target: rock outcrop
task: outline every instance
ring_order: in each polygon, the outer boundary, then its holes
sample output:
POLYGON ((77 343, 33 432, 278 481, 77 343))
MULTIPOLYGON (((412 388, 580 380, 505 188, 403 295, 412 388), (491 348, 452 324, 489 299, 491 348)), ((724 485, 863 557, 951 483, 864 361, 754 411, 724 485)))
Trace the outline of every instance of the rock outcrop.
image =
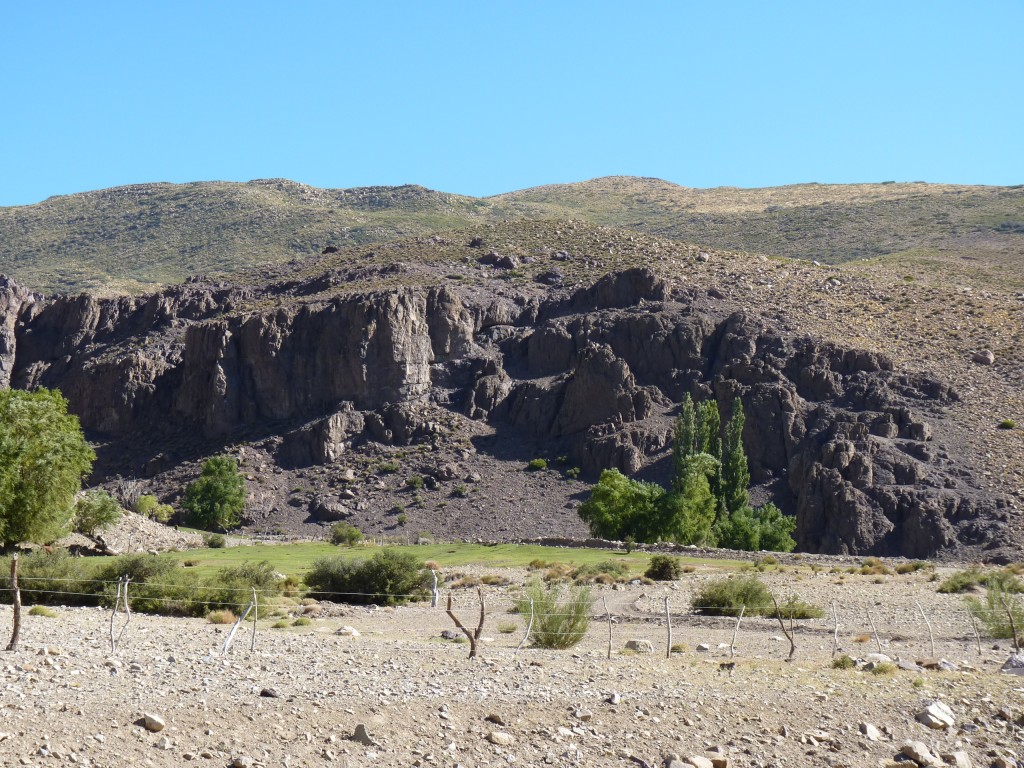
MULTIPOLYGON (((192 282, 148 297, 101 300, 86 295, 43 301, 6 280, 0 282, 0 385, 60 387, 85 428, 101 436, 108 450, 133 457, 141 474, 160 472, 183 451, 197 453, 241 439, 278 436, 277 460, 281 466, 328 465, 362 441, 396 444, 444 440, 455 418, 483 421, 559 448, 592 477, 606 468, 657 473, 667 466, 675 404, 686 395, 715 398, 725 410, 738 395, 747 414, 744 436, 753 482, 771 488, 780 507, 797 517, 798 546, 811 551, 928 556, 959 544, 985 546, 1002 502, 979 493, 972 470, 942 446, 943 408, 956 408, 958 395, 938 379, 901 373, 885 357, 778 331, 724 303, 699 303, 693 293, 675 292, 647 268, 615 273, 572 293, 554 289, 544 296, 471 292, 449 286, 316 296, 332 280, 294 281, 255 289, 192 282)), ((349 507, 325 500, 313 511, 320 519, 341 519, 349 507)))

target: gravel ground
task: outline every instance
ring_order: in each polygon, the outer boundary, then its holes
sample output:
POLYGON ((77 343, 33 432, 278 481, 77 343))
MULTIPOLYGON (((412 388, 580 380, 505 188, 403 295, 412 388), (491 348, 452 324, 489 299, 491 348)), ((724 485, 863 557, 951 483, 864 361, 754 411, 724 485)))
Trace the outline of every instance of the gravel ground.
MULTIPOLYGON (((1024 724, 1024 678, 998 673, 1011 650, 1007 641, 985 641, 980 656, 960 596, 938 594, 926 573, 880 577, 841 575, 801 568, 762 576, 780 595, 792 591, 823 606, 837 600, 842 649, 861 658, 876 650, 865 613, 870 610, 885 654, 906 660, 933 657, 917 601, 929 618, 936 644, 934 657, 951 660, 957 671, 899 671, 884 675, 832 668, 832 619, 800 622, 795 661, 786 662, 789 646, 775 620, 746 618, 738 632, 734 670, 725 669, 734 620, 686 614, 689 595, 716 572, 702 568, 674 583, 595 588, 595 618, 583 642, 571 651, 515 650, 523 631, 522 619, 509 613, 511 588, 486 588, 488 614, 479 659, 467 660, 468 645, 442 640, 440 632, 453 627, 442 609, 422 604, 391 609, 326 605, 309 608, 312 625, 275 630, 261 620, 254 653, 248 628, 241 628, 227 656, 220 652, 229 629, 202 620, 134 615, 115 654, 109 644, 110 612, 95 608, 57 608, 58 618, 27 616, 19 652, 0 654, 0 765, 162 766, 197 765, 338 766, 660 765, 669 755, 714 757, 730 766, 871 766, 888 764, 908 738, 922 742, 938 755, 961 751, 978 767, 1019 753, 1024 724), (956 723, 946 731, 930 730, 914 716, 935 699, 951 707, 956 723), (682 650, 666 658, 667 638, 663 614, 666 595, 674 613, 673 640, 682 650), (167 726, 155 733, 137 723, 147 713, 159 716, 167 726), (654 654, 626 652, 626 641, 650 640, 654 654), (607 657, 608 630, 602 598, 614 617, 611 659, 607 657), (363 744, 349 738, 362 723, 374 744, 363 744), (881 729, 876 741, 860 732, 862 723, 881 729), (335 634, 342 625, 357 628, 358 637, 335 634)), ((467 624, 479 614, 474 590, 457 594, 457 611, 467 624)), ((0 628, 10 627, 10 607, 0 608, 0 628)), ((501 571, 516 585, 526 572, 501 571)))

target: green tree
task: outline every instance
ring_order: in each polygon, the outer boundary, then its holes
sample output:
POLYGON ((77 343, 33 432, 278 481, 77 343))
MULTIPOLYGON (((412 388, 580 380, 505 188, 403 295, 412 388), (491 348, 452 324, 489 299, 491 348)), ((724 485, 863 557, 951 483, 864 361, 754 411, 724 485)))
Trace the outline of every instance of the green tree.
POLYGON ((658 507, 667 491, 659 485, 630 479, 615 469, 603 471, 592 491, 590 498, 579 507, 579 516, 588 524, 593 535, 604 538, 622 540, 629 536, 638 541, 646 542, 659 540, 663 523, 661 519, 664 510, 658 507))
POLYGON ((207 460, 203 466, 200 478, 187 487, 181 506, 189 513, 189 520, 198 527, 209 529, 219 528, 226 531, 239 525, 245 501, 245 480, 239 472, 236 460, 230 456, 222 455, 207 460))
POLYGON ((0 391, 0 544, 5 549, 22 542, 46 543, 68 533, 75 503, 75 496, 81 488, 82 478, 90 472, 95 455, 85 440, 77 417, 67 412, 67 402, 57 390, 40 389, 30 392, 11 390, 0 391))
POLYGON ((796 543, 792 537, 796 524, 795 518, 784 515, 774 504, 768 503, 758 508, 745 507, 720 520, 715 526, 715 530, 719 546, 746 551, 756 551, 763 550, 784 552, 793 551, 796 543))
POLYGON ((711 493, 719 500, 722 496, 722 434, 721 417, 716 400, 706 400, 697 405, 696 414, 695 452, 705 454, 713 458, 716 463, 709 467, 708 477, 711 493))
POLYGON ((747 459, 742 440, 745 417, 741 400, 737 397, 733 402, 732 415, 727 424, 722 452, 721 483, 721 495, 726 513, 732 515, 748 507, 749 503, 748 489, 750 477, 747 459))
POLYGON ((696 430, 696 414, 694 404, 691 396, 687 394, 683 401, 674 425, 673 460, 673 475, 672 486, 673 490, 678 492, 681 488, 689 458, 693 455, 696 430))
MULTIPOLYGON (((32 392, 13 390, 0 390, 0 548, 5 550, 21 542, 47 543, 67 533, 73 512, 76 493, 81 489, 82 478, 90 472, 95 454, 85 441, 77 417, 67 413, 67 402, 58 391, 41 388, 32 392)), ((11 585, 13 600, 13 628, 8 650, 17 651, 21 624, 21 596, 18 581, 18 556, 15 552, 11 566, 11 585)))
POLYGON ((88 537, 94 537, 98 531, 115 523, 121 519, 123 511, 114 497, 106 491, 98 490, 87 492, 78 498, 75 505, 74 526, 76 531, 88 537))

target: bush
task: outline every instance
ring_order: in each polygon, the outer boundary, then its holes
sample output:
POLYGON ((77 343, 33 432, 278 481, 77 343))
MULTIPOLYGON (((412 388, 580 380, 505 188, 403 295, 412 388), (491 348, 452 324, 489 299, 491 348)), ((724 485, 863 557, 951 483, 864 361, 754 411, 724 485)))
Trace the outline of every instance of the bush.
POLYGON ((566 649, 574 646, 582 640, 589 626, 591 597, 589 587, 582 586, 570 587, 564 590, 557 587, 543 585, 534 580, 527 586, 524 596, 517 601, 518 612, 525 617, 529 617, 531 599, 533 603, 533 627, 531 635, 534 646, 549 649, 566 649))
POLYGON ((590 580, 596 580, 607 577, 601 580, 605 583, 612 583, 628 579, 630 572, 629 563, 619 560, 607 560, 599 563, 580 566, 571 574, 578 584, 590 580))
POLYGON ((76 531, 88 537, 93 537, 100 530, 116 523, 121 517, 123 512, 116 499, 104 490, 87 491, 77 499, 75 504, 74 525, 76 531))
POLYGON ((862 575, 892 575, 893 571, 889 567, 885 565, 883 561, 876 557, 868 557, 863 561, 861 567, 856 571, 862 575))
POLYGON ((225 531, 239 525, 245 501, 245 481, 238 469, 237 461, 230 456, 222 455, 207 460, 203 465, 200 477, 186 488, 181 506, 188 512, 190 521, 198 527, 209 529, 218 528, 225 531))
POLYGON ((310 589, 310 596, 319 599, 359 604, 372 604, 394 605, 427 598, 433 579, 413 553, 387 549, 378 552, 368 560, 348 560, 344 558, 323 558, 315 561, 305 580, 310 589))
POLYGON ((745 507, 719 521, 715 528, 718 546, 745 551, 763 551, 791 552, 795 547, 796 543, 792 536, 796 526, 795 518, 784 515, 774 504, 770 503, 758 508, 745 507))
POLYGON ((459 498, 466 498, 469 494, 469 489, 467 485, 463 484, 459 484, 454 487, 452 491, 452 495, 459 498))
POLYGON ((405 482, 406 486, 418 490, 423 489, 425 484, 425 480, 422 476, 414 475, 407 478, 405 482))
POLYGON ((678 558, 666 555, 652 555, 648 568, 645 572, 645 576, 656 581, 669 581, 679 579, 683 572, 681 563, 678 558))
POLYGON ((939 586, 937 592, 946 594, 961 593, 971 591, 980 585, 984 577, 979 568, 971 568, 970 569, 959 571, 947 577, 939 586))
POLYGON ((1015 421, 1011 419, 1004 419, 999 423, 998 427, 999 429, 1010 430, 1014 429, 1017 426, 1015 421))
POLYGON ((285 620, 278 620, 272 624, 272 628, 277 629, 283 629, 289 627, 290 625, 289 621, 285 620))
POLYGON ((398 472, 400 468, 400 463, 396 460, 387 460, 378 465, 378 472, 382 474, 393 474, 398 472))
POLYGON ((291 626, 299 627, 302 626, 309 626, 313 623, 311 619, 307 617, 299 617, 294 620, 291 624, 291 626))
POLYGON ((1015 625, 1018 638, 1024 638, 1024 609, 1013 591, 1006 588, 1005 579, 990 579, 984 601, 974 597, 965 598, 969 611, 984 624, 987 635, 994 638, 1011 638, 1013 634, 1013 624, 1015 625), (1010 614, 1014 618, 1011 626, 1010 614))
MULTIPOLYGON (((54 550, 50 552, 41 550, 21 557, 19 567, 19 581, 23 601, 27 603, 58 605, 96 605, 102 586, 93 581, 94 577, 87 565, 90 559, 71 557, 66 550, 54 550)), ((10 604, 12 600, 10 577, 10 558, 0 558, 0 601, 10 604)))
POLYGON ((578 478, 582 471, 580 467, 573 467, 565 471, 566 476, 572 479, 578 479, 578 478))
POLYGON ((28 614, 32 616, 38 616, 48 618, 59 618, 59 614, 49 608, 40 605, 36 605, 29 609, 28 614))
POLYGON ((220 569, 217 574, 204 589, 205 603, 212 609, 232 609, 241 614, 252 600, 252 589, 256 590, 261 611, 267 609, 266 603, 280 594, 281 581, 269 561, 246 561, 238 565, 220 569))
POLYGON ((713 615, 737 616, 745 606, 745 615, 769 615, 774 612, 771 595, 766 586, 754 576, 734 576, 708 582, 692 599, 692 608, 713 615))
POLYGON ((209 623, 219 625, 234 624, 238 617, 231 610, 217 610, 215 611, 210 611, 207 615, 207 619, 209 623))
POLYGON ((133 506, 135 513, 148 517, 162 523, 168 522, 174 514, 174 510, 172 506, 167 504, 160 504, 155 496, 149 495, 140 495, 133 506))
POLYGON ((874 665, 871 670, 871 674, 879 676, 888 676, 896 673, 898 668, 895 664, 888 662, 882 662, 874 665))
MULTIPOLYGON (((779 604, 779 608, 778 612, 783 618, 796 620, 803 619, 820 618, 824 615, 824 611, 819 607, 802 601, 793 594, 787 600, 779 604)), ((766 615, 776 615, 774 605, 763 614, 766 615)))
POLYGON ((363 539, 363 533, 356 527, 346 522, 338 522, 331 527, 330 542, 335 545, 352 547, 363 539))
POLYGON ((856 664, 855 660, 847 654, 841 654, 833 659, 831 668, 843 670, 847 670, 855 668, 856 664))
POLYGON ((510 634, 514 633, 517 629, 517 625, 513 622, 499 622, 497 626, 498 632, 502 634, 510 634))
POLYGON ((129 597, 133 611, 144 613, 202 616, 210 610, 198 595, 199 580, 194 573, 179 569, 173 560, 146 554, 129 554, 112 559, 98 571, 97 578, 109 583, 104 585, 104 602, 111 607, 114 603, 116 594, 115 582, 122 578, 130 578, 129 597))
POLYGON ((208 534, 203 537, 204 544, 208 548, 225 548, 227 543, 225 536, 218 534, 208 534))
POLYGON ((924 570, 934 568, 931 564, 924 561, 914 561, 906 563, 901 563, 894 569, 897 574, 903 575, 916 572, 920 570, 924 570))
POLYGON ((546 470, 548 467, 547 461, 542 458, 535 458, 528 462, 526 469, 529 471, 537 471, 546 470))

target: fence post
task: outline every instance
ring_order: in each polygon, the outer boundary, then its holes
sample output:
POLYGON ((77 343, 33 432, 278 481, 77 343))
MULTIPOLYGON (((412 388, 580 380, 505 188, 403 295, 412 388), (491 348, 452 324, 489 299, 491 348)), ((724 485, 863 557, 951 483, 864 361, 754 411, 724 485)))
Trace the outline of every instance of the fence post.
POLYGON ((867 609, 866 614, 873 633, 877 648, 878 653, 882 654, 882 649, 878 635, 877 630, 872 617, 869 609, 867 609))
POLYGON ((226 655, 236 633, 239 627, 249 614, 253 607, 253 603, 251 602, 243 614, 239 617, 229 633, 222 648, 222 655, 226 655))
POLYGON ((257 627, 259 615, 259 610, 256 590, 254 586, 252 589, 252 601, 255 612, 250 648, 250 652, 253 652, 255 648, 257 627))
POLYGON ((109 632, 110 645, 112 654, 116 653, 116 642, 114 634, 114 626, 117 612, 121 599, 121 593, 124 577, 118 578, 115 601, 110 619, 109 632))
POLYGON ((667 638, 666 659, 671 658, 671 651, 673 643, 673 632, 670 609, 669 602, 669 598, 667 595, 664 597, 665 613, 667 628, 667 638))
POLYGON ((610 661, 612 652, 612 632, 613 628, 612 617, 608 608, 606 597, 602 597, 603 604, 605 609, 608 626, 608 636, 607 657, 610 661))
POLYGON ((730 658, 734 658, 735 652, 735 643, 739 627, 745 612, 745 604, 743 604, 735 625, 730 645, 730 658))
POLYGON ((516 648, 515 653, 518 653, 528 639, 529 638, 534 620, 534 602, 532 597, 529 598, 530 614, 528 625, 524 636, 516 648))
POLYGON ((438 579, 437 572, 432 569, 431 572, 433 578, 432 597, 431 608, 437 608, 439 599, 438 586, 438 579))
POLYGON ((118 635, 117 644, 120 645, 122 638, 127 627, 131 620, 131 615, 130 604, 128 596, 128 590, 131 579, 130 577, 125 577, 123 592, 123 598, 126 616, 126 623, 122 627, 118 635))
POLYGON ((978 655, 980 656, 983 654, 980 634, 978 630, 976 618, 969 605, 966 608, 971 621, 973 631, 976 639, 978 655))
POLYGON ((831 600, 831 604, 834 622, 833 643, 832 656, 834 657, 839 650, 838 635, 839 628, 838 615, 835 600, 831 600))
POLYGON ((22 614, 22 605, 19 581, 18 579, 19 557, 19 553, 15 552, 12 556, 10 572, 11 580, 13 615, 13 620, 12 637, 6 649, 8 651, 18 651, 22 614))
POLYGON ((921 605, 917 600, 915 602, 926 624, 928 631, 930 643, 930 655, 934 660, 935 656, 935 643, 931 625, 929 620, 921 605))

